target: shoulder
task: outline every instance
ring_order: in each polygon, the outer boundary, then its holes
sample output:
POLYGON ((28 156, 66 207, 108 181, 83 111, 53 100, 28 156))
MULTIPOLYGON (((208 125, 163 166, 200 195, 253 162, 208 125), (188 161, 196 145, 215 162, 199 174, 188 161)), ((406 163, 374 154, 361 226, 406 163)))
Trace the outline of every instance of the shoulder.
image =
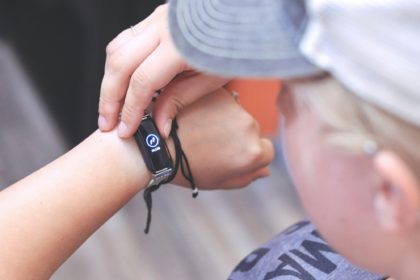
POLYGON ((342 280, 349 279, 379 280, 384 278, 383 277, 373 274, 352 265, 345 259, 336 253, 322 238, 311 222, 307 221, 301 221, 287 229, 251 253, 240 262, 229 277, 230 280, 261 279, 302 279, 306 280, 319 279, 338 279, 342 280))

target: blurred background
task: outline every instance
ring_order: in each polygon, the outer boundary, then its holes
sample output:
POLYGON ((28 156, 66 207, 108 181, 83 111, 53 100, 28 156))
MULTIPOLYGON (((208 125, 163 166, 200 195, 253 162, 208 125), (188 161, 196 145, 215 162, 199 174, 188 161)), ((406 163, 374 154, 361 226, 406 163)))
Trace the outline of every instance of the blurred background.
MULTIPOLYGON (((97 104, 105 59, 105 46, 122 30, 144 19, 163 1, 101 0, 40 0, 24 1, 0 1, 0 188, 4 188, 57 157, 75 145, 97 128, 97 104)), ((295 193, 286 173, 279 147, 276 142, 277 156, 272 165, 272 176, 255 182, 243 190, 202 192, 197 200, 192 200, 190 191, 174 187, 166 187, 154 196, 154 208, 151 232, 148 236, 143 234, 146 214, 142 196, 137 196, 102 227, 57 271, 53 278, 58 280, 77 279, 226 279, 236 264, 250 252, 286 227, 302 218, 303 214, 295 193)), ((281 85, 276 81, 254 81, 234 80, 228 87, 240 94, 240 103, 259 120, 264 134, 276 141, 278 130, 278 115, 275 108, 275 99, 281 85)))

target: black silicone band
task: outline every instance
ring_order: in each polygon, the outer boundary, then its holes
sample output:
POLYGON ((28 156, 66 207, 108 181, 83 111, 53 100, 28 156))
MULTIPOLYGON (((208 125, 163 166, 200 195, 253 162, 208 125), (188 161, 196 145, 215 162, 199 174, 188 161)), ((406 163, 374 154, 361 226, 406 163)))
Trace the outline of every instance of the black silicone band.
POLYGON ((146 114, 143 118, 141 123, 134 136, 137 144, 142 155, 145 163, 147 167, 151 172, 152 174, 156 174, 160 171, 166 169, 173 169, 173 162, 169 151, 165 141, 161 136, 150 114, 146 114))

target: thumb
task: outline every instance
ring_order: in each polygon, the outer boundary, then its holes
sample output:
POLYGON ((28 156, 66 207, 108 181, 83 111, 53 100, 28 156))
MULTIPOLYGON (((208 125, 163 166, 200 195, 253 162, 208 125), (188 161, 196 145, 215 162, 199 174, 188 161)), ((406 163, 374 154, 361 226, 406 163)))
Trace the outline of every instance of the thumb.
POLYGON ((188 72, 190 73, 184 73, 178 76, 164 88, 161 94, 157 99, 154 111, 154 118, 159 131, 164 138, 168 137, 170 133, 173 119, 187 106, 193 103, 204 96, 213 92, 227 83, 229 79, 202 74, 188 72))

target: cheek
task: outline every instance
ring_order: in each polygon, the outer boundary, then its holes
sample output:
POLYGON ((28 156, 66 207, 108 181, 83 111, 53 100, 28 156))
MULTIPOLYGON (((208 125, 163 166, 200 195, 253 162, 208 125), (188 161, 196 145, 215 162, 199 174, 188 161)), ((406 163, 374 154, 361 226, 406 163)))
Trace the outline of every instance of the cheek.
POLYGON ((322 140, 314 128, 316 124, 311 127, 311 120, 304 120, 305 125, 301 126, 299 122, 290 124, 285 130, 285 146, 290 172, 304 207, 310 217, 322 234, 332 246, 348 256, 354 252, 358 245, 361 252, 364 248, 363 241, 368 233, 361 229, 356 230, 355 224, 369 224, 371 210, 369 193, 363 190, 369 189, 365 182, 366 177, 354 166, 361 166, 366 163, 358 159, 354 159, 348 156, 338 155, 324 145, 322 140))
POLYGON ((314 136, 316 133, 312 118, 305 118, 305 115, 300 114, 294 118, 290 118, 286 119, 283 135, 285 141, 284 146, 290 173, 301 200, 307 212, 311 218, 320 216, 326 207, 319 207, 332 194, 324 184, 320 184, 319 179, 327 175, 324 168, 318 168, 319 165, 323 165, 322 158, 319 154, 319 145, 318 141, 314 136))
POLYGON ((292 178, 302 203, 307 213, 314 222, 320 220, 320 225, 330 224, 331 216, 327 215, 331 208, 334 208, 337 200, 331 198, 337 196, 336 192, 337 188, 333 188, 329 185, 324 183, 322 179, 328 176, 328 171, 324 166, 325 166, 324 159, 313 146, 312 140, 306 140, 298 135, 294 134, 289 134, 292 139, 288 137, 286 139, 286 151, 290 170, 292 178))

